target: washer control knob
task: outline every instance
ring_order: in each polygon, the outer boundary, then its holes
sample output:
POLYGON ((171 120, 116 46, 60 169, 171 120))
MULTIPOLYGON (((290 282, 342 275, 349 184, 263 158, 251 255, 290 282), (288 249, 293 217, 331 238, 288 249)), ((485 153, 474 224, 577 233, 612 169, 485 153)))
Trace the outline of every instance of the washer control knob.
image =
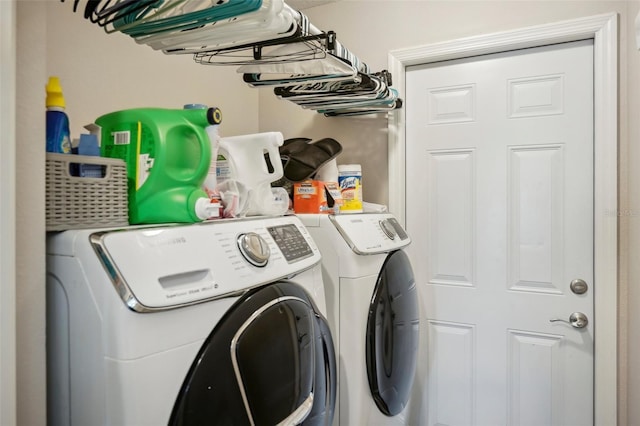
POLYGON ((394 226, 387 220, 385 219, 386 220, 381 220, 379 223, 381 228, 387 237, 392 240, 396 237, 397 233, 394 226))
POLYGON ((237 243, 241 253, 246 260, 254 266, 263 267, 267 265, 270 255, 270 250, 268 244, 261 236, 254 232, 249 232, 238 236, 237 243))

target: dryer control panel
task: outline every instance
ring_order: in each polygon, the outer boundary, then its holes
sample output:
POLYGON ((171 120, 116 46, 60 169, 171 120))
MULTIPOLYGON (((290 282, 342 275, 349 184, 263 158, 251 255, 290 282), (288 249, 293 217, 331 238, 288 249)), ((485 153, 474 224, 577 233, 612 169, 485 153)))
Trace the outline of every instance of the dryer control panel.
POLYGON ((321 256, 314 244, 309 244, 311 237, 297 217, 293 216, 276 217, 235 220, 221 220, 188 225, 139 228, 92 234, 91 241, 95 251, 121 297, 131 309, 141 312, 160 310, 239 294, 247 289, 292 277, 320 263, 321 256))
POLYGON ((365 213, 361 214, 352 214, 332 215, 328 217, 354 252, 363 255, 382 253, 400 249, 410 244, 411 241, 408 235, 393 215, 389 213, 365 213))

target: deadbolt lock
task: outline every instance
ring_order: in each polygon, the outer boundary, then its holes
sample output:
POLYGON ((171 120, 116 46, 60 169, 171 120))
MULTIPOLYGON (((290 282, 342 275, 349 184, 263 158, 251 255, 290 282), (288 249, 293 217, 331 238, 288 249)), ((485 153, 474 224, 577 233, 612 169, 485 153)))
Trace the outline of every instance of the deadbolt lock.
POLYGON ((587 284, 584 280, 580 279, 575 279, 571 281, 570 286, 571 291, 575 294, 582 294, 586 293, 588 289, 588 285, 587 284))

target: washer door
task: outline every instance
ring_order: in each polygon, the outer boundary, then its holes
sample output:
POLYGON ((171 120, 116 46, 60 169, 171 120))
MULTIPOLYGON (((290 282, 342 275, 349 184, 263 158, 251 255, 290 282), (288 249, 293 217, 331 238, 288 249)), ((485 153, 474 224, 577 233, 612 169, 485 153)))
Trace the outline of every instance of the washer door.
POLYGON ((389 416, 393 416, 400 413, 408 403, 415 372, 419 338, 419 322, 418 299, 414 276, 408 257, 402 250, 390 253, 384 263, 377 280, 369 310, 366 334, 366 361, 369 386, 375 402, 381 412, 389 416))
POLYGON ((335 403, 335 355, 332 338, 325 320, 316 310, 310 297, 302 287, 290 282, 281 282, 251 291, 238 300, 217 325, 205 341, 192 365, 180 391, 169 422, 170 425, 273 425, 280 424, 331 425, 335 403))

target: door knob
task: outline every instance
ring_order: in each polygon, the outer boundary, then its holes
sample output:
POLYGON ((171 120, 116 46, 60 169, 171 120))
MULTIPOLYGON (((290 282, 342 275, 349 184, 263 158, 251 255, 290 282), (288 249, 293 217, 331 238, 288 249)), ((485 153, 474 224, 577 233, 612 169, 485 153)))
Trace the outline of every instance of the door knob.
POLYGON ((551 319, 550 322, 563 322, 569 324, 575 328, 585 328, 588 324, 588 318, 584 313, 580 312, 574 312, 569 316, 569 321, 557 318, 551 319))

